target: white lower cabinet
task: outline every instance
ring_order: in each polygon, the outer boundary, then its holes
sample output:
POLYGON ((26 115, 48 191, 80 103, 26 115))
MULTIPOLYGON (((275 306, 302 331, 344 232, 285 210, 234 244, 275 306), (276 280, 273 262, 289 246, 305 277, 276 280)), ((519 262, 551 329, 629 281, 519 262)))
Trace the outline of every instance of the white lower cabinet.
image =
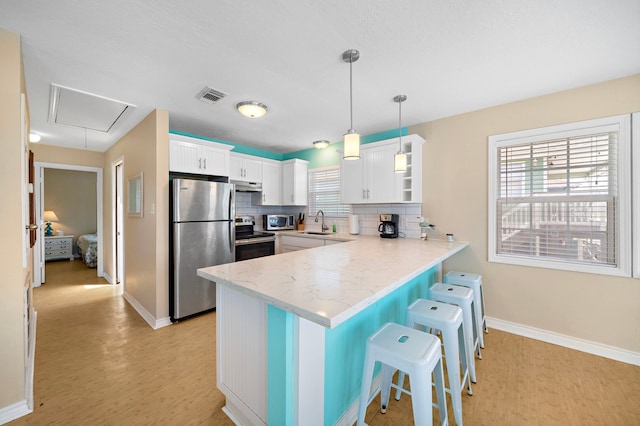
POLYGON ((282 235, 280 238, 280 252, 283 253, 324 246, 341 243, 344 241, 329 240, 331 239, 315 238, 298 236, 282 235))

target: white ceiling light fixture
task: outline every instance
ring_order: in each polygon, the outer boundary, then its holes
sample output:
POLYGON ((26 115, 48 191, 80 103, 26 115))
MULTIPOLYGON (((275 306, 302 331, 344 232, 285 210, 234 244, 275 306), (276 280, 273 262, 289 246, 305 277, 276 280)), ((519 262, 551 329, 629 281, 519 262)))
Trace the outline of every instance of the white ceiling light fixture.
POLYGON ((407 171, 407 155, 403 152, 402 147, 402 137, 401 114, 401 104, 407 99, 407 95, 398 95, 393 98, 394 102, 397 102, 399 106, 399 123, 398 127, 399 131, 399 149, 398 153, 394 157, 394 171, 397 173, 403 173, 407 171))
POLYGON ((343 61, 349 63, 350 75, 350 128, 344 135, 344 153, 343 158, 346 160, 355 160, 360 159, 360 135, 353 129, 353 94, 352 71, 352 64, 359 59, 359 50, 351 49, 344 52, 342 56, 343 61))
POLYGON ((313 144, 316 149, 324 149, 328 147, 329 145, 329 141, 325 140, 316 140, 318 141, 314 141, 313 144))
POLYGON ((236 105, 236 107, 241 114, 247 117, 252 118, 259 118, 265 115, 268 110, 267 106, 259 102, 255 101, 244 101, 246 102, 241 102, 236 105))
POLYGON ((29 142, 36 143, 40 142, 41 138, 42 137, 38 134, 34 133, 30 133, 29 136, 29 142))

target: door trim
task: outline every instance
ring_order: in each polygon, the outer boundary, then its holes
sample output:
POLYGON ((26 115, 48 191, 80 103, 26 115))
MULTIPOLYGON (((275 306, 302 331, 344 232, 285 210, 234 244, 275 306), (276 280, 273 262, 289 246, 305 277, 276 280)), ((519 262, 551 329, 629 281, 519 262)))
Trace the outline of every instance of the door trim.
MULTIPOLYGON (((103 169, 98 167, 93 167, 67 164, 40 162, 35 162, 35 168, 39 189, 44 181, 44 168, 92 172, 96 173, 96 201, 97 246, 98 250, 97 277, 104 277, 103 210, 103 169)), ((40 234, 36 241, 35 254, 34 259, 37 263, 34 267, 34 281, 33 286, 38 287, 42 283, 41 270, 41 266, 44 265, 43 250, 44 221, 43 219, 44 209, 40 191, 36 191, 36 204, 38 207, 36 214, 37 222, 40 227, 40 234)))

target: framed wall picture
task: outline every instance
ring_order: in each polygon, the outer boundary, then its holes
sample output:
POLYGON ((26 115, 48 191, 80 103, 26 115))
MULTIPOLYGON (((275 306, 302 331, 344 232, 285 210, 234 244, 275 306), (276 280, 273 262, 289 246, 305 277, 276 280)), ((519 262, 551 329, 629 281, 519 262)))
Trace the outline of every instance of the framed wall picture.
POLYGON ((127 187, 128 191, 127 198, 127 215, 131 217, 143 217, 143 171, 129 178, 127 187))

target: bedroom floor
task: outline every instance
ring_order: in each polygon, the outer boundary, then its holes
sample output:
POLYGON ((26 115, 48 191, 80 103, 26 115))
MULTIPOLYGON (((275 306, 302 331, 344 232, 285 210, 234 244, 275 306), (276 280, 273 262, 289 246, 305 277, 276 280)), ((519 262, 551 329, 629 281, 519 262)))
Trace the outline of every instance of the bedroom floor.
MULTIPOLYGON (((214 425, 229 426, 233 424, 222 411, 224 396, 216 389, 215 354, 215 312, 207 314, 153 331, 121 295, 119 286, 112 286, 96 276, 96 270, 88 268, 79 260, 47 262, 47 283, 34 290, 34 303, 38 314, 33 413, 9 423, 13 425, 76 424, 113 425, 117 424, 214 425)), ((477 362, 478 383, 473 386, 473 396, 463 395, 464 423, 469 425, 640 425, 640 405, 636 402, 640 387, 640 367, 618 362, 492 329, 486 337, 482 360, 477 362)), ((366 421, 372 426, 413 424, 410 398, 404 396, 399 403, 392 399, 387 414, 380 414, 378 397, 369 407, 366 421)), ((450 403, 448 424, 454 424, 450 403)), ((434 409, 434 420, 439 418, 434 409)))

